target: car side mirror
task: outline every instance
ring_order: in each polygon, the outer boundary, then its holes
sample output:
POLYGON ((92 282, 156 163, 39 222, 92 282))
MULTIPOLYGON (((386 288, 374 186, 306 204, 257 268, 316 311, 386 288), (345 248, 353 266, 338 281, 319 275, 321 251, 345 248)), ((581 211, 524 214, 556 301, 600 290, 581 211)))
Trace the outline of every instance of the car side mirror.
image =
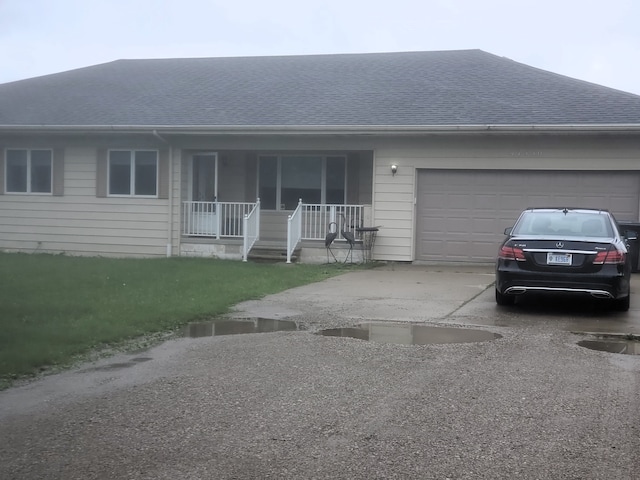
POLYGON ((506 229, 505 227, 504 234, 506 235, 510 235, 511 231, 512 231, 513 227, 507 227, 506 229))
POLYGON ((625 231, 624 235, 627 240, 632 240, 630 241, 638 240, 638 235, 636 231, 630 230, 626 230, 628 231, 625 231))

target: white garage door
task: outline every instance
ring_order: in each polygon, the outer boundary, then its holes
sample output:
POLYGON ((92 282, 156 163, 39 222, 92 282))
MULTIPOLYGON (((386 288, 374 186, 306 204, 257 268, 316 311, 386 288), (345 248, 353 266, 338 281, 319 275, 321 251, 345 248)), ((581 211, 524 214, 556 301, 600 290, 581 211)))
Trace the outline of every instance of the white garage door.
POLYGON ((559 206, 609 209, 620 220, 637 220, 640 189, 640 175, 636 172, 582 172, 494 171, 418 170, 417 237, 416 260, 428 261, 486 262, 494 260, 499 243, 504 238, 503 229, 512 225, 521 211, 528 207, 552 207, 559 206))

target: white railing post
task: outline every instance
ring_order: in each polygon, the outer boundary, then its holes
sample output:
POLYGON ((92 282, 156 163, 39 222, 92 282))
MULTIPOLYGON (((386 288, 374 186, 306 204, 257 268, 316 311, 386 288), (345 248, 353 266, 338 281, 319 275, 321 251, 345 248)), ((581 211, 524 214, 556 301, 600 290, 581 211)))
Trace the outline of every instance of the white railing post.
POLYGON ((302 199, 299 199, 299 202, 296 208, 292 214, 288 216, 287 225, 287 263, 290 264, 292 255, 295 248, 302 238, 302 210, 303 208, 302 199))
POLYGON ((218 204, 217 197, 214 202, 213 207, 215 209, 216 215, 215 222, 216 220, 216 239, 220 240, 220 237, 222 229, 222 219, 224 212, 222 212, 221 205, 218 204))
POLYGON ((187 202, 183 202, 182 209, 182 235, 187 234, 190 230, 189 226, 190 222, 190 217, 188 214, 188 208, 187 210, 188 205, 187 202))
POLYGON ((249 218, 248 214, 245 214, 243 220, 243 253, 242 258, 243 262, 247 262, 248 260, 248 254, 249 250, 248 243, 249 245, 248 236, 248 230, 249 218))
POLYGON ((243 246, 242 259, 245 263, 248 259, 248 254, 251 249, 259 237, 260 223, 260 202, 258 198, 251 210, 243 216, 242 234, 243 238, 243 246))
POLYGON ((256 240, 260 240, 261 210, 261 204, 259 196, 256 200, 256 221, 257 227, 256 236, 256 240))

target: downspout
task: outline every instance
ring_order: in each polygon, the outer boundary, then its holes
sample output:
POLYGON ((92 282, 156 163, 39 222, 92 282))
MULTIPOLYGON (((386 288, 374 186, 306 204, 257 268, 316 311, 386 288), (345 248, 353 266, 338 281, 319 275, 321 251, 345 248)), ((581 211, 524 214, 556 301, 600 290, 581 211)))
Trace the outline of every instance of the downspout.
POLYGON ((173 231, 173 149, 172 145, 155 130, 151 131, 155 137, 164 143, 169 146, 169 152, 168 167, 169 171, 168 180, 168 218, 167 233, 166 256, 171 258, 173 249, 172 241, 173 231))

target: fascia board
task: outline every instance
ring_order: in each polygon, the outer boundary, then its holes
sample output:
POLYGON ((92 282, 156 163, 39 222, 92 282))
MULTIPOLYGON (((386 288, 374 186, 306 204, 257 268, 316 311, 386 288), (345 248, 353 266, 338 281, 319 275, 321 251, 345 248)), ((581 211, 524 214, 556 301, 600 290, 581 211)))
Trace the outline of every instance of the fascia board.
POLYGON ((310 134, 315 135, 342 135, 346 134, 369 135, 398 135, 482 133, 565 133, 569 134, 618 133, 633 133, 640 132, 640 124, 554 124, 516 125, 498 124, 476 125, 356 125, 306 125, 302 126, 276 125, 247 125, 243 126, 229 125, 83 125, 0 125, 0 133, 99 133, 103 132, 127 134, 136 134, 156 132, 173 135, 213 135, 217 134, 232 135, 259 135, 263 134, 274 135, 310 134))

